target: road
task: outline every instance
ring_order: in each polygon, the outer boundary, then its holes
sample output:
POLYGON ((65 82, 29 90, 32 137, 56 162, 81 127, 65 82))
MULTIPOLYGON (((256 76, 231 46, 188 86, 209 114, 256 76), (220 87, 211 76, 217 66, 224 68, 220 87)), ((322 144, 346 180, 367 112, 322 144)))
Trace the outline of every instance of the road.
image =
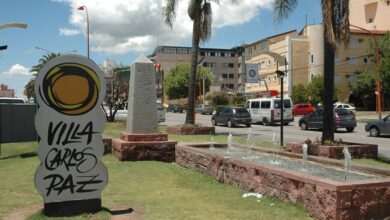
MULTIPOLYGON (((349 142, 376 144, 378 145, 379 156, 383 157, 390 158, 390 151, 389 136, 385 137, 369 137, 368 133, 364 130, 365 123, 359 122, 353 133, 349 133, 344 129, 339 129, 335 134, 335 140, 340 138, 344 141, 349 142)), ((288 142, 305 141, 308 137, 313 141, 317 137, 321 139, 322 132, 317 130, 308 130, 304 131, 300 130, 298 123, 299 117, 296 117, 293 123, 287 126, 284 126, 284 144, 288 142)), ((279 138, 280 130, 280 125, 267 126, 252 124, 252 132, 257 140, 271 141, 274 132, 279 138)), ((246 135, 249 129, 244 126, 231 128, 224 126, 216 126, 216 134, 225 134, 232 133, 232 135, 237 136, 246 135)), ((184 124, 185 119, 185 113, 166 113, 166 122, 160 124, 173 126, 172 125, 184 124)), ((206 115, 196 114, 196 124, 207 126, 211 126, 211 115, 206 115)))

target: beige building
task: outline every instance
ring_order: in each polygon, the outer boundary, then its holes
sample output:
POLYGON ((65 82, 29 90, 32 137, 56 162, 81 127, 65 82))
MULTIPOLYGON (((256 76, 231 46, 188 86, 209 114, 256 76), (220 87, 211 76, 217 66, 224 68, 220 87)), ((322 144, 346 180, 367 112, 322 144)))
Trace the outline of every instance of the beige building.
POLYGON ((390 0, 350 0, 350 24, 354 25, 370 30, 390 30, 390 24, 389 20, 390 16, 390 0))
POLYGON ((14 89, 9 89, 7 85, 1 84, 0 87, 0 97, 15 97, 15 93, 14 89))
MULTIPOLYGON (((211 93, 225 91, 235 92, 243 85, 244 79, 241 54, 241 50, 240 47, 229 49, 205 48, 200 48, 198 58, 199 64, 209 69, 213 74, 213 78, 210 90, 211 93)), ((151 55, 147 56, 156 64, 156 80, 157 94, 158 98, 162 98, 163 90, 163 79, 169 74, 170 70, 177 66, 179 64, 183 64, 185 63, 190 64, 191 60, 191 47, 162 46, 158 46, 151 55)))
MULTIPOLYGON (((288 66, 279 66, 279 70, 285 71, 287 74, 284 80, 284 94, 291 96, 293 86, 300 84, 306 85, 309 84, 314 76, 323 75, 324 71, 324 63, 323 32, 323 28, 322 24, 308 26, 298 33, 294 31, 287 32, 282 34, 266 38, 244 47, 246 52, 246 63, 254 63, 259 65, 259 76, 261 83, 254 85, 249 83, 246 88, 248 92, 257 92, 266 90, 264 85, 266 82, 269 90, 275 90, 280 91, 280 80, 275 73, 276 69, 276 64, 275 60, 265 52, 272 52, 280 55, 286 58, 288 66)), ((350 86, 356 79, 356 73, 368 70, 375 70, 375 64, 373 61, 373 54, 369 52, 370 44, 373 36, 364 30, 351 30, 351 38, 349 47, 346 50, 343 46, 337 47, 335 58, 335 85, 339 91, 339 101, 348 101, 350 93, 350 86)), ((385 32, 373 31, 374 36, 380 36, 385 32)))

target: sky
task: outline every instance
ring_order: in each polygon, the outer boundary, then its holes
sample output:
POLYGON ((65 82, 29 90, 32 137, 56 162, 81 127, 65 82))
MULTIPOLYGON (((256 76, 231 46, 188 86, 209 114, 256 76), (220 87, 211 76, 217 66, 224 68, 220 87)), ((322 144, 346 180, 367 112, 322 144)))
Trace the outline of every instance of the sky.
MULTIPOLYGON (((48 51, 62 54, 73 53, 87 56, 86 17, 86 11, 76 10, 80 6, 86 6, 89 14, 90 34, 90 57, 96 64, 102 64, 104 60, 112 60, 119 64, 126 65, 131 65, 135 59, 141 55, 150 55, 157 45, 176 46, 191 46, 192 24, 187 14, 188 0, 180 0, 175 21, 171 29, 163 22, 162 9, 165 4, 165 0, 1 0, 0 7, 0 25, 17 22, 28 24, 27 29, 15 28, 0 29, 0 45, 8 45, 7 50, 0 50, 0 84, 5 84, 16 91, 16 96, 24 98, 23 93, 24 87, 32 77, 30 70, 48 51)), ((291 30, 302 30, 307 20, 307 24, 316 24, 321 22, 321 15, 320 0, 300 0, 293 13, 278 25, 275 24, 272 8, 273 0, 238 0, 236 4, 228 0, 219 0, 219 4, 212 3, 213 16, 212 35, 209 41, 200 45, 201 47, 214 48, 230 48, 247 43, 252 43, 263 38, 291 30)))

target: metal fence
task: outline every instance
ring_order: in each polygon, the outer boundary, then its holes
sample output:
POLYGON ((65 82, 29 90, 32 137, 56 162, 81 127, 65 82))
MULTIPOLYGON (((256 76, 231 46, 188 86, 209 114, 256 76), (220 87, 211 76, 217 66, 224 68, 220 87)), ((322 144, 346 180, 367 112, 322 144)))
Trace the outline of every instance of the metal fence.
POLYGON ((7 143, 20 142, 33 141, 37 140, 37 134, 35 129, 34 120, 35 122, 36 104, 0 104, 0 143, 7 143))

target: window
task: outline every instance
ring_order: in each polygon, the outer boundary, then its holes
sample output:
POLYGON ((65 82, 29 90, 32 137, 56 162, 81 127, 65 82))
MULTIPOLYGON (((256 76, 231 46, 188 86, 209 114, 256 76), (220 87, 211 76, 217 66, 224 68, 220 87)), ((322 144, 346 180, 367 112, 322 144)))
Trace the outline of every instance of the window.
POLYGON ((261 108, 264 109, 270 109, 271 103, 271 101, 262 101, 261 104, 261 108))
POLYGON ((203 51, 201 51, 200 54, 200 56, 205 56, 205 52, 203 51))
POLYGON ((261 69, 265 69, 266 67, 264 59, 262 62, 261 60, 260 67, 261 69))
POLYGON ((252 48, 248 48, 247 51, 247 55, 252 55, 252 48))
POLYGON ((352 48, 356 48, 358 45, 359 40, 356 38, 352 37, 351 36, 350 41, 349 47, 352 48))
POLYGON ((252 110, 253 108, 257 108, 257 110, 260 106, 260 102, 258 101, 253 101, 255 102, 251 102, 251 106, 252 110))
POLYGON ((226 68, 234 68, 234 63, 223 63, 223 67, 226 68))
POLYGON ((334 80, 335 84, 340 84, 340 74, 335 74, 335 76, 334 80))
POLYGON ((176 51, 176 49, 174 48, 164 48, 164 53, 169 53, 174 54, 176 51))
POLYGON ((310 64, 314 64, 314 54, 310 54, 310 64))
POLYGON ((350 65, 356 65, 357 63, 357 58, 355 57, 350 57, 348 61, 350 65))
POLYGON ((268 66, 272 65, 271 64, 271 60, 268 60, 268 66))
POLYGON ((232 73, 229 74, 229 79, 230 79, 234 78, 234 74, 232 73))
POLYGON ((225 57, 225 53, 223 52, 221 52, 220 55, 221 57, 225 57))
POLYGON ((364 59, 363 57, 363 61, 366 65, 369 61, 369 60, 366 56, 364 59))
POLYGON ((230 53, 231 58, 232 57, 235 57, 235 54, 234 53, 230 53))
POLYGON ((215 56, 215 52, 210 52, 210 56, 215 56))
POLYGON ((263 51, 267 50, 267 44, 266 43, 262 43, 260 47, 260 50, 263 51))
POLYGON ((222 74, 222 78, 227 79, 228 78, 228 74, 224 73, 222 74))
POLYGON ((335 56, 335 61, 334 61, 336 65, 340 63, 341 59, 339 56, 335 56))

